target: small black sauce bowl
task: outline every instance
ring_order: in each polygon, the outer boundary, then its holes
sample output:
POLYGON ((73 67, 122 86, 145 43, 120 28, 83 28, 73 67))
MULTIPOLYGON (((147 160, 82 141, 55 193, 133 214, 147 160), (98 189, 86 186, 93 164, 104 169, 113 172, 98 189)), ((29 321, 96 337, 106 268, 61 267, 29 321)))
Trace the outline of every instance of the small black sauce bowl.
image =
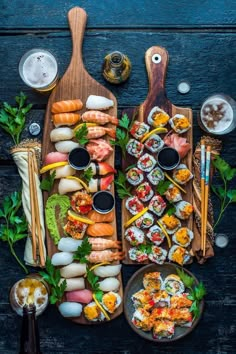
POLYGON ((89 153, 85 148, 81 147, 76 147, 75 149, 71 150, 68 156, 68 162, 70 166, 76 170, 82 170, 88 167, 91 161, 91 158, 89 153))
POLYGON ((95 193, 93 197, 93 209, 97 211, 97 212, 101 214, 105 214, 109 213, 113 209, 115 205, 115 201, 114 197, 112 193, 108 191, 99 191, 95 193), (110 202, 111 206, 109 206, 106 208, 101 208, 104 207, 104 204, 107 200, 108 202, 110 198, 110 202))
POLYGON ((174 169, 178 166, 180 162, 180 158, 179 154, 177 150, 171 147, 163 147, 159 152, 157 156, 157 162, 160 167, 164 170, 168 170, 169 171, 174 169))

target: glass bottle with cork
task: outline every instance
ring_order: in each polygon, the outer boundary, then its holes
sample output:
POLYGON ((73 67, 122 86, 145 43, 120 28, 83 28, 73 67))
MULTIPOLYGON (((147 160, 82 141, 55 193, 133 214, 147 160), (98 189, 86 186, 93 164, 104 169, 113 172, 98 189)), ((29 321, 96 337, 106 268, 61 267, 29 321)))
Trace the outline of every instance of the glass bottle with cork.
POLYGON ((130 75, 132 65, 128 57, 124 54, 118 51, 115 51, 105 56, 104 60, 103 67, 102 69, 104 78, 109 82, 113 84, 118 84, 122 83, 126 81, 130 75))

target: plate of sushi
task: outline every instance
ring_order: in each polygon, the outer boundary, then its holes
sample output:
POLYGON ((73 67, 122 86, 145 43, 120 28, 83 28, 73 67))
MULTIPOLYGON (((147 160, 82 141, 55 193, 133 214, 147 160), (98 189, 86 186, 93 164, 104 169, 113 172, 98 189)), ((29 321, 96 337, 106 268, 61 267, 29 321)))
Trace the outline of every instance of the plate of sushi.
POLYGON ((130 279, 126 287, 124 297, 124 312, 127 320, 132 329, 139 335, 146 339, 157 342, 170 342, 175 341, 189 334, 197 326, 202 314, 204 304, 202 299, 199 304, 199 313, 197 318, 191 310, 193 301, 189 297, 190 290, 186 287, 178 274, 178 270, 180 270, 189 276, 193 278, 193 286, 200 284, 195 276, 187 270, 177 265, 170 263, 164 263, 163 265, 151 264, 145 266, 138 270, 130 279))

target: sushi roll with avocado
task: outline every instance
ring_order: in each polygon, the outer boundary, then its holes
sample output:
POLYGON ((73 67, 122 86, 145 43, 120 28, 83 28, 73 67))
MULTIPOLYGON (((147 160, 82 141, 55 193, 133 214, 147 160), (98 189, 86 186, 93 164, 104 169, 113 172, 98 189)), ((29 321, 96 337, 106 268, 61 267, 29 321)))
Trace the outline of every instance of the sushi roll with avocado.
POLYGON ((84 310, 84 314, 87 320, 90 321, 96 322, 97 321, 102 321, 106 318, 105 317, 101 310, 96 304, 95 302, 92 302, 90 303, 84 307, 83 312, 84 310))
POLYGON ((181 265, 183 265, 187 263, 191 258, 191 256, 189 252, 184 248, 180 246, 176 245, 175 245, 170 248, 168 255, 169 260, 177 263, 181 265))
POLYGON ((112 291, 111 291, 107 293, 105 293, 102 297, 102 301, 101 303, 105 310, 106 310, 110 313, 113 314, 115 311, 120 305, 122 301, 122 300, 119 294, 112 291))
POLYGON ((155 245, 151 247, 151 252, 148 256, 149 260, 155 263, 159 264, 163 264, 166 259, 167 255, 167 251, 161 247, 155 246, 155 245))
POLYGON ((161 229, 161 228, 156 225, 153 225, 149 230, 146 236, 147 236, 152 243, 157 246, 158 246, 164 241, 165 237, 165 235, 161 229))
POLYGON ((153 338, 158 339, 168 338, 168 339, 172 338, 175 332, 175 323, 172 321, 167 320, 163 319, 164 320, 158 320, 154 322, 153 329, 153 338))
POLYGON ((165 196, 168 201, 173 202, 177 202, 182 200, 182 196, 179 188, 173 184, 171 183, 168 188, 164 193, 165 196))
POLYGON ((157 153, 164 145, 164 141, 160 138, 160 136, 156 134, 152 134, 146 141, 144 145, 147 149, 153 153, 157 153))
POLYGON ((125 232, 125 237, 128 242, 133 246, 136 246, 143 243, 145 238, 144 232, 135 226, 130 226, 132 227, 127 228, 125 232))
POLYGON ((164 211, 166 207, 166 203, 163 198, 159 195, 155 195, 151 200, 148 207, 150 208, 148 209, 158 216, 160 216, 164 211))
POLYGON ((146 310, 150 310, 154 305, 154 303, 153 298, 151 293, 145 289, 142 289, 132 295, 131 299, 135 308, 143 308, 146 310))
POLYGON ((161 290, 157 292, 152 294, 152 300, 153 300, 155 304, 154 306, 155 308, 162 307, 169 307, 170 305, 170 300, 171 302, 170 296, 165 290, 161 290))
POLYGON ((162 170, 158 167, 155 167, 147 176, 147 177, 151 184, 156 185, 154 186, 158 185, 158 183, 162 180, 164 180, 164 174, 162 170))
POLYGON ((135 121, 132 126, 130 130, 130 134, 136 139, 141 140, 144 136, 146 134, 149 132, 150 128, 147 124, 143 122, 135 121))
POLYGON ((151 316, 149 312, 146 310, 142 308, 137 308, 139 309, 136 309, 131 320, 135 327, 143 330, 144 331, 149 331, 152 329, 153 325, 153 321, 151 316))
POLYGON ((133 197, 129 197, 126 201, 126 207, 129 212, 133 215, 135 215, 142 211, 144 208, 143 204, 141 202, 138 198, 139 197, 135 196, 133 197))
POLYGON ((173 234, 181 227, 181 223, 179 219, 173 215, 171 215, 165 214, 162 218, 158 220, 163 227, 164 227, 168 234, 173 234))
POLYGON ((130 139, 127 144, 126 147, 127 152, 131 155, 137 158, 139 158, 142 154, 144 147, 144 145, 140 142, 134 139, 130 139))
POLYGON ((177 114, 169 120, 169 123, 172 128, 176 133, 181 134, 187 131, 191 128, 191 126, 190 122, 188 118, 181 114, 177 114))
POLYGON ((183 185, 187 183, 187 182, 193 178, 193 174, 191 172, 187 167, 185 164, 181 164, 174 170, 173 174, 173 178, 178 184, 183 185))
POLYGON ((148 260, 148 254, 143 250, 136 247, 131 247, 133 248, 130 248, 128 252, 129 254, 129 258, 133 261, 137 261, 139 263, 143 262, 147 260, 148 260))
POLYGON ((170 116, 163 110, 157 106, 156 106, 154 107, 153 107, 148 116, 147 121, 150 125, 156 128, 157 127, 164 127, 168 122, 170 118, 170 116))
POLYGON ((180 246, 184 247, 188 247, 193 239, 193 232, 189 229, 186 227, 181 227, 181 228, 177 230, 174 234, 172 238, 175 243, 180 246))
POLYGON ((193 205, 186 201, 180 201, 174 206, 176 206, 175 215, 179 218, 183 220, 184 220, 188 219, 193 212, 193 205))
POLYGON ((147 153, 144 154, 144 155, 140 157, 137 163, 137 167, 143 171, 146 172, 150 172, 155 166, 157 162, 153 156, 147 153))
POLYGON ((174 274, 170 274, 165 278, 163 286, 164 289, 170 296, 177 295, 184 293, 185 288, 183 283, 178 275, 174 274))
POLYGON ((137 228, 146 229, 151 227, 154 223, 154 218, 152 214, 148 212, 147 212, 135 221, 135 224, 137 228))
POLYGON ((129 169, 126 174, 126 177, 128 181, 131 185, 135 186, 139 184, 143 181, 144 177, 144 172, 135 167, 134 167, 130 169, 129 169))
POLYGON ((143 284, 144 288, 152 293, 153 292, 159 291, 161 289, 163 282, 162 278, 161 277, 161 273, 159 272, 148 272, 150 273, 145 273, 143 279, 143 284))
POLYGON ((146 202, 150 200, 153 197, 154 193, 154 192, 148 182, 144 182, 137 187, 135 192, 137 196, 142 202, 146 202))

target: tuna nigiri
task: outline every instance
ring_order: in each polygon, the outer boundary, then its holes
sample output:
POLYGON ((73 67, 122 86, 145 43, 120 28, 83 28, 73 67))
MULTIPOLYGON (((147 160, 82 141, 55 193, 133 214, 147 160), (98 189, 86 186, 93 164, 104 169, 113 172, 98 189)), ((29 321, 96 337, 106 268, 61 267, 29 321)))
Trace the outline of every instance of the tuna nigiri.
POLYGON ((110 156, 113 151, 113 149, 108 142, 107 142, 103 139, 97 139, 95 140, 90 140, 90 142, 86 145, 86 149, 87 149, 90 155, 92 160, 95 160, 100 162, 106 159, 110 156))
POLYGON ((52 164, 57 162, 61 162, 68 161, 68 154, 57 152, 51 152, 49 153, 45 156, 44 165, 47 165, 52 164))
POLYGON ((71 112, 76 111, 82 109, 83 105, 82 101, 80 99, 76 99, 74 100, 69 100, 54 102, 52 105, 51 112, 54 113, 60 113, 71 112))
POLYGON ((87 100, 86 103, 86 108, 91 110, 92 109, 101 110, 105 110, 109 108, 114 106, 114 101, 102 96, 92 95, 90 95, 87 100))
POLYGON ((79 114, 71 113, 60 113, 52 116, 53 124, 54 122, 55 127, 57 127, 61 126, 66 125, 70 126, 75 124, 80 120, 80 116, 79 114))
POLYGON ((84 113, 83 112, 82 119, 85 123, 86 122, 96 123, 102 125, 106 124, 107 123, 111 123, 115 125, 118 125, 118 121, 119 122, 117 118, 104 113, 99 111, 88 111, 84 113))
POLYGON ((73 138, 74 137, 74 133, 73 130, 68 127, 60 127, 52 130, 50 134, 50 139, 52 142, 56 142, 64 140, 69 140, 73 138))
POLYGON ((84 303, 86 304, 92 301, 93 297, 92 298, 92 293, 91 291, 87 289, 82 289, 84 290, 78 290, 74 291, 66 292, 66 297, 67 301, 71 302, 75 302, 84 303))
POLYGON ((92 210, 88 213, 88 218, 96 223, 112 222, 114 219, 114 210, 113 210, 106 214, 102 214, 97 212, 98 211, 92 210))
POLYGON ((103 223, 96 223, 92 225, 89 225, 86 231, 87 235, 95 237, 104 236, 112 236, 114 232, 114 229, 112 225, 111 224, 103 223))
POLYGON ((109 175, 109 176, 98 179, 91 178, 89 182, 89 191, 93 193, 98 191, 101 190, 105 190, 110 189, 111 185, 114 180, 114 175, 109 175))
POLYGON ((116 170, 109 164, 105 162, 96 162, 98 163, 93 162, 85 169, 91 168, 92 170, 93 175, 97 175, 95 174, 101 175, 105 175, 109 173, 116 173, 116 170))

